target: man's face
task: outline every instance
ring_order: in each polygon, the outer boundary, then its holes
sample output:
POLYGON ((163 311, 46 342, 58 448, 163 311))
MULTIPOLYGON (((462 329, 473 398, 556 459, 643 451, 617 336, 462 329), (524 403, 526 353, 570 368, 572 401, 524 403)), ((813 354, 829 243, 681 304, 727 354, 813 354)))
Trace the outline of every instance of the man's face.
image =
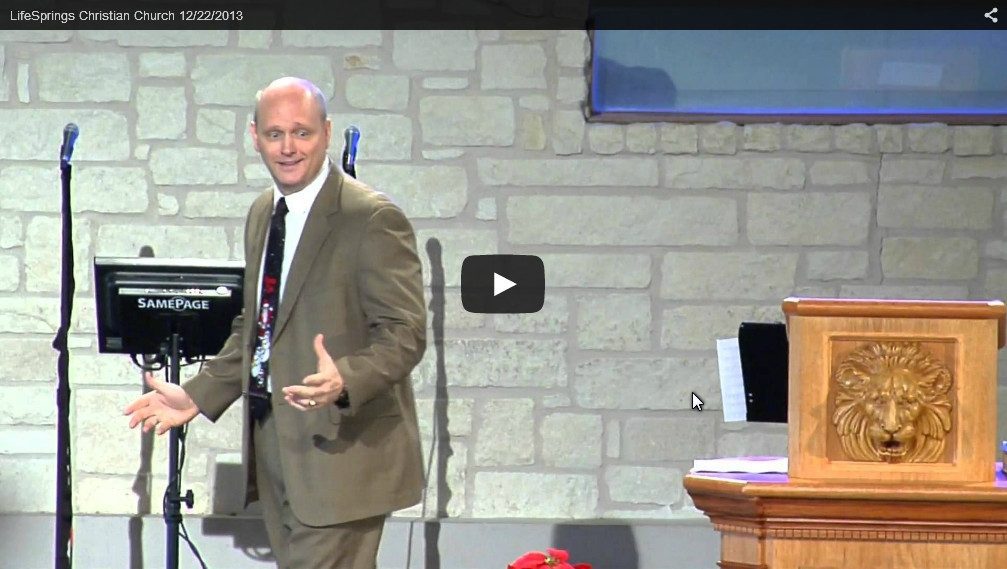
POLYGON ((315 178, 326 160, 331 131, 331 121, 322 119, 322 112, 313 98, 305 90, 294 87, 286 87, 263 94, 259 104, 257 121, 249 126, 254 145, 271 174, 280 192, 287 195, 300 191, 315 178))

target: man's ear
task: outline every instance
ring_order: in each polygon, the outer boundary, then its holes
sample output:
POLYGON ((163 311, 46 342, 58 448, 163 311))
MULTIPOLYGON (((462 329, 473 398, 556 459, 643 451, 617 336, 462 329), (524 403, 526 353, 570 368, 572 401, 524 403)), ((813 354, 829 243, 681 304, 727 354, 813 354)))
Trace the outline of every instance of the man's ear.
POLYGON ((253 121, 249 123, 249 133, 253 142, 253 146, 256 152, 261 152, 259 146, 258 134, 257 132, 256 123, 253 121))

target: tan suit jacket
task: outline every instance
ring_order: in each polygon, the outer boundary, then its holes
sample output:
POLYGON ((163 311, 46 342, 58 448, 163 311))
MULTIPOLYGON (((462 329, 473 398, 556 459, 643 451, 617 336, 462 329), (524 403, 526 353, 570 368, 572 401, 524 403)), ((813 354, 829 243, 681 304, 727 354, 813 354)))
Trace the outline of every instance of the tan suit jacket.
MULTIPOLYGON (((414 232, 403 212, 386 197, 333 167, 311 209, 289 271, 274 326, 270 365, 273 409, 279 440, 283 477, 292 511, 306 525, 331 525, 387 513, 419 503, 423 483, 422 462, 413 389, 409 375, 424 354, 426 318, 421 273, 414 232), (287 405, 280 390, 317 371, 317 359, 311 342, 316 334, 324 333, 324 342, 344 380, 351 404, 344 410, 332 405, 304 412, 287 405)), ((263 193, 251 206, 245 228, 244 310, 233 322, 232 333, 219 354, 183 386, 205 416, 214 421, 237 399, 243 399, 244 426, 243 463, 246 473, 246 503, 257 499, 247 391, 250 379, 250 361, 255 331, 256 302, 261 257, 272 211, 272 190, 263 193)))

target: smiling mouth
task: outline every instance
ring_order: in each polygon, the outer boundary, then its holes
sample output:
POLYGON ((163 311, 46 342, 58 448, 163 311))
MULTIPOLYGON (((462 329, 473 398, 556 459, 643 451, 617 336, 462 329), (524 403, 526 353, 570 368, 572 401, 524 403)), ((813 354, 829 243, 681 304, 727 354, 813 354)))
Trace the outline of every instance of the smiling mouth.
POLYGON ((291 168, 301 163, 301 160, 298 160, 294 161, 284 161, 278 162, 278 165, 282 168, 291 168))

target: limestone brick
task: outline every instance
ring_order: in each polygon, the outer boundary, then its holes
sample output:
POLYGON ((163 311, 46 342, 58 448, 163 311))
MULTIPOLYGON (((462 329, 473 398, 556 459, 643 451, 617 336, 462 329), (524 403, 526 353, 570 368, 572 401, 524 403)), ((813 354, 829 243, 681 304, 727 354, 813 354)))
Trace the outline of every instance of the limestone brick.
POLYGON ((509 223, 508 240, 515 243, 602 245, 727 245, 735 243, 738 238, 737 203, 729 198, 686 196, 663 199, 653 198, 602 196, 533 196, 513 196, 506 201, 506 212, 509 223))
POLYGON ((785 129, 787 144, 788 149, 804 152, 826 152, 831 149, 832 127, 824 125, 788 125, 785 129))
POLYGON ((545 466, 563 468, 596 468, 602 465, 602 449, 603 433, 602 420, 600 415, 576 413, 557 413, 547 414, 543 419, 540 431, 542 442, 542 456, 545 466))
POLYGON ((880 183, 906 183, 939 184, 943 181, 946 164, 944 160, 918 159, 885 156, 881 161, 880 183))
POLYGON ((451 218, 459 215, 467 203, 468 181, 466 172, 463 168, 454 166, 440 166, 386 165, 376 164, 367 166, 367 182, 375 188, 389 195, 400 206, 410 219, 427 218, 451 218))
POLYGON ((479 158, 477 162, 479 175, 484 184, 492 186, 567 186, 580 187, 593 186, 597 187, 628 186, 652 187, 658 184, 658 164, 652 160, 641 158, 546 159, 506 159, 479 158))
POLYGON ((535 402, 531 399, 493 399, 486 402, 480 410, 481 421, 478 427, 474 459, 476 466, 517 466, 534 464, 534 445, 535 424, 533 414, 535 402))
POLYGON ((704 153, 713 154, 724 154, 731 155, 737 153, 737 125, 727 122, 722 122, 718 123, 699 126, 700 148, 704 153))
MULTIPOLYGON (((11 109, 0 109, 0 140, 4 140, 4 159, 9 160, 54 160, 54 141, 61 140, 64 128, 67 123, 67 112, 62 109, 11 109)), ((75 122, 83 134, 76 145, 73 162, 101 160, 126 160, 130 155, 126 116, 116 112, 98 109, 74 109, 75 122)))
POLYGON ((286 46, 305 48, 326 47, 353 47, 380 46, 382 42, 382 30, 375 30, 339 29, 341 30, 284 30, 280 32, 281 43, 286 46))
POLYGON ((481 50, 481 70, 480 85, 482 90, 505 89, 544 89, 546 85, 545 71, 546 59, 544 51, 540 45, 530 44, 497 44, 483 46, 481 50))
POLYGON ((866 243, 873 215, 870 195, 865 192, 816 192, 793 194, 769 193, 754 193, 748 196, 748 238, 754 245, 861 245, 866 243))
POLYGON ((670 187, 680 189, 768 189, 795 190, 804 188, 806 176, 806 169, 803 161, 793 158, 729 157, 690 157, 684 156, 664 159, 665 184, 670 187))
POLYGON ((667 349, 694 350, 711 350, 715 348, 715 339, 722 338, 736 337, 741 322, 748 321, 765 322, 782 321, 783 315, 778 303, 762 305, 690 305, 674 307, 663 311, 662 320, 661 345, 667 349))
POLYGON ((950 133, 948 127, 944 125, 935 123, 933 124, 911 124, 906 127, 909 151, 923 153, 934 153, 938 154, 946 152, 950 146, 950 133))
POLYGON ((586 124, 583 114, 579 111, 564 111, 556 111, 553 117, 551 136, 552 149, 556 155, 570 155, 582 153, 586 129, 586 124))
POLYGON ((874 130, 870 126, 861 123, 838 126, 834 130, 836 150, 856 154, 870 154, 874 152, 876 135, 874 130))
POLYGON ((425 143, 439 145, 464 146, 511 146, 515 141, 515 116, 513 103, 510 98, 495 96, 428 96, 420 100, 420 123, 425 143))
POLYGON ((585 361, 576 366, 573 376, 573 389, 577 405, 586 409, 621 410, 691 410, 691 391, 708 394, 709 404, 718 409, 720 403, 713 400, 719 398, 719 392, 716 361, 710 358, 688 357, 684 358, 598 358, 585 361))
POLYGON ((649 349, 652 326, 651 297, 647 294, 624 294, 584 295, 577 297, 578 315, 577 342, 581 349, 594 350, 641 351, 649 349))
POLYGON ((809 170, 809 179, 811 184, 828 186, 839 185, 862 185, 871 184, 871 169, 876 170, 877 165, 859 160, 823 160, 814 162, 809 170))
POLYGON ((235 142, 236 132, 244 133, 243 129, 236 130, 235 126, 237 117, 233 110, 202 108, 197 111, 196 124, 196 136, 199 141, 206 144, 212 144, 229 145, 235 142))
POLYGON ((334 81, 330 59, 326 56, 301 54, 297 56, 264 54, 207 53, 196 56, 190 77, 192 83, 194 102, 199 105, 209 104, 239 106, 251 109, 255 102, 254 94, 278 77, 291 76, 310 78, 328 98, 334 93, 334 81))
POLYGON ((637 504, 652 504, 673 505, 679 502, 683 491, 681 470, 676 468, 648 466, 611 465, 605 468, 605 481, 609 496, 613 501, 637 504))
POLYGON ((149 166, 154 184, 159 185, 210 185, 233 184, 237 182, 237 155, 233 150, 190 146, 184 147, 163 147, 152 150, 149 161, 149 166))
POLYGON ((587 519, 595 517, 598 504, 598 484, 596 476, 581 474, 557 474, 526 472, 485 472, 476 472, 474 483, 473 509, 472 514, 474 518, 534 518, 587 519))
POLYGON ((245 218, 253 201, 260 196, 260 192, 199 191, 192 191, 186 194, 181 212, 185 218, 232 218, 241 219, 245 218))
POLYGON ((995 127, 989 126, 956 126, 953 130, 953 151, 955 155, 963 156, 968 155, 993 155, 995 146, 995 127))
POLYGON ((638 254, 587 253, 544 253, 539 255, 544 265, 547 288, 561 287, 592 288, 638 289, 648 287, 651 282, 651 259, 648 255, 638 254))
POLYGON ((925 228, 946 229, 989 229, 992 225, 992 216, 996 199, 991 188, 975 187, 939 187, 882 185, 879 189, 877 220, 879 226, 885 227, 921 229, 925 228))
POLYGON ((670 252, 665 254, 662 265, 662 277, 661 297, 672 299, 740 299, 776 301, 789 295, 794 286, 798 254, 790 252, 771 253, 723 252, 670 252))
POLYGON ((810 279, 826 281, 837 280, 864 279, 868 276, 869 258, 867 251, 813 251, 807 253, 807 275, 810 279))
POLYGON ((393 62, 396 67, 403 70, 442 71, 463 71, 476 69, 476 51, 479 44, 474 30, 442 30, 434 34, 427 30, 395 30, 393 34, 393 62))
POLYGON ((978 245, 975 239, 967 237, 889 237, 882 240, 881 266, 884 278, 915 278, 935 280, 965 280, 975 278, 978 273, 978 245))
POLYGON ((139 139, 184 139, 186 128, 186 114, 187 104, 184 87, 141 86, 137 88, 136 101, 135 105, 137 113, 136 134, 139 139))
POLYGON ((185 76, 186 72, 186 61, 185 54, 181 52, 164 52, 157 51, 142 53, 139 56, 139 77, 155 77, 160 78, 185 76))
POLYGON ((743 127, 742 137, 743 141, 743 149, 748 150, 770 152, 779 150, 782 146, 782 126, 778 124, 750 124, 743 127))
POLYGON ((346 79, 346 95, 347 101, 351 107, 362 109, 393 110, 397 111, 404 110, 409 103, 410 91, 409 77, 405 76, 391 75, 352 75, 346 79))
POLYGON ((646 463, 681 460, 686 461, 699 457, 715 455, 715 428, 713 414, 709 417, 678 416, 663 418, 641 418, 633 417, 626 420, 623 431, 622 456, 625 460, 646 463))
POLYGON ((103 102, 126 101, 130 100, 131 75, 128 57, 123 53, 110 52, 62 53, 42 53, 35 57, 35 76, 38 87, 39 98, 46 102, 103 102))

